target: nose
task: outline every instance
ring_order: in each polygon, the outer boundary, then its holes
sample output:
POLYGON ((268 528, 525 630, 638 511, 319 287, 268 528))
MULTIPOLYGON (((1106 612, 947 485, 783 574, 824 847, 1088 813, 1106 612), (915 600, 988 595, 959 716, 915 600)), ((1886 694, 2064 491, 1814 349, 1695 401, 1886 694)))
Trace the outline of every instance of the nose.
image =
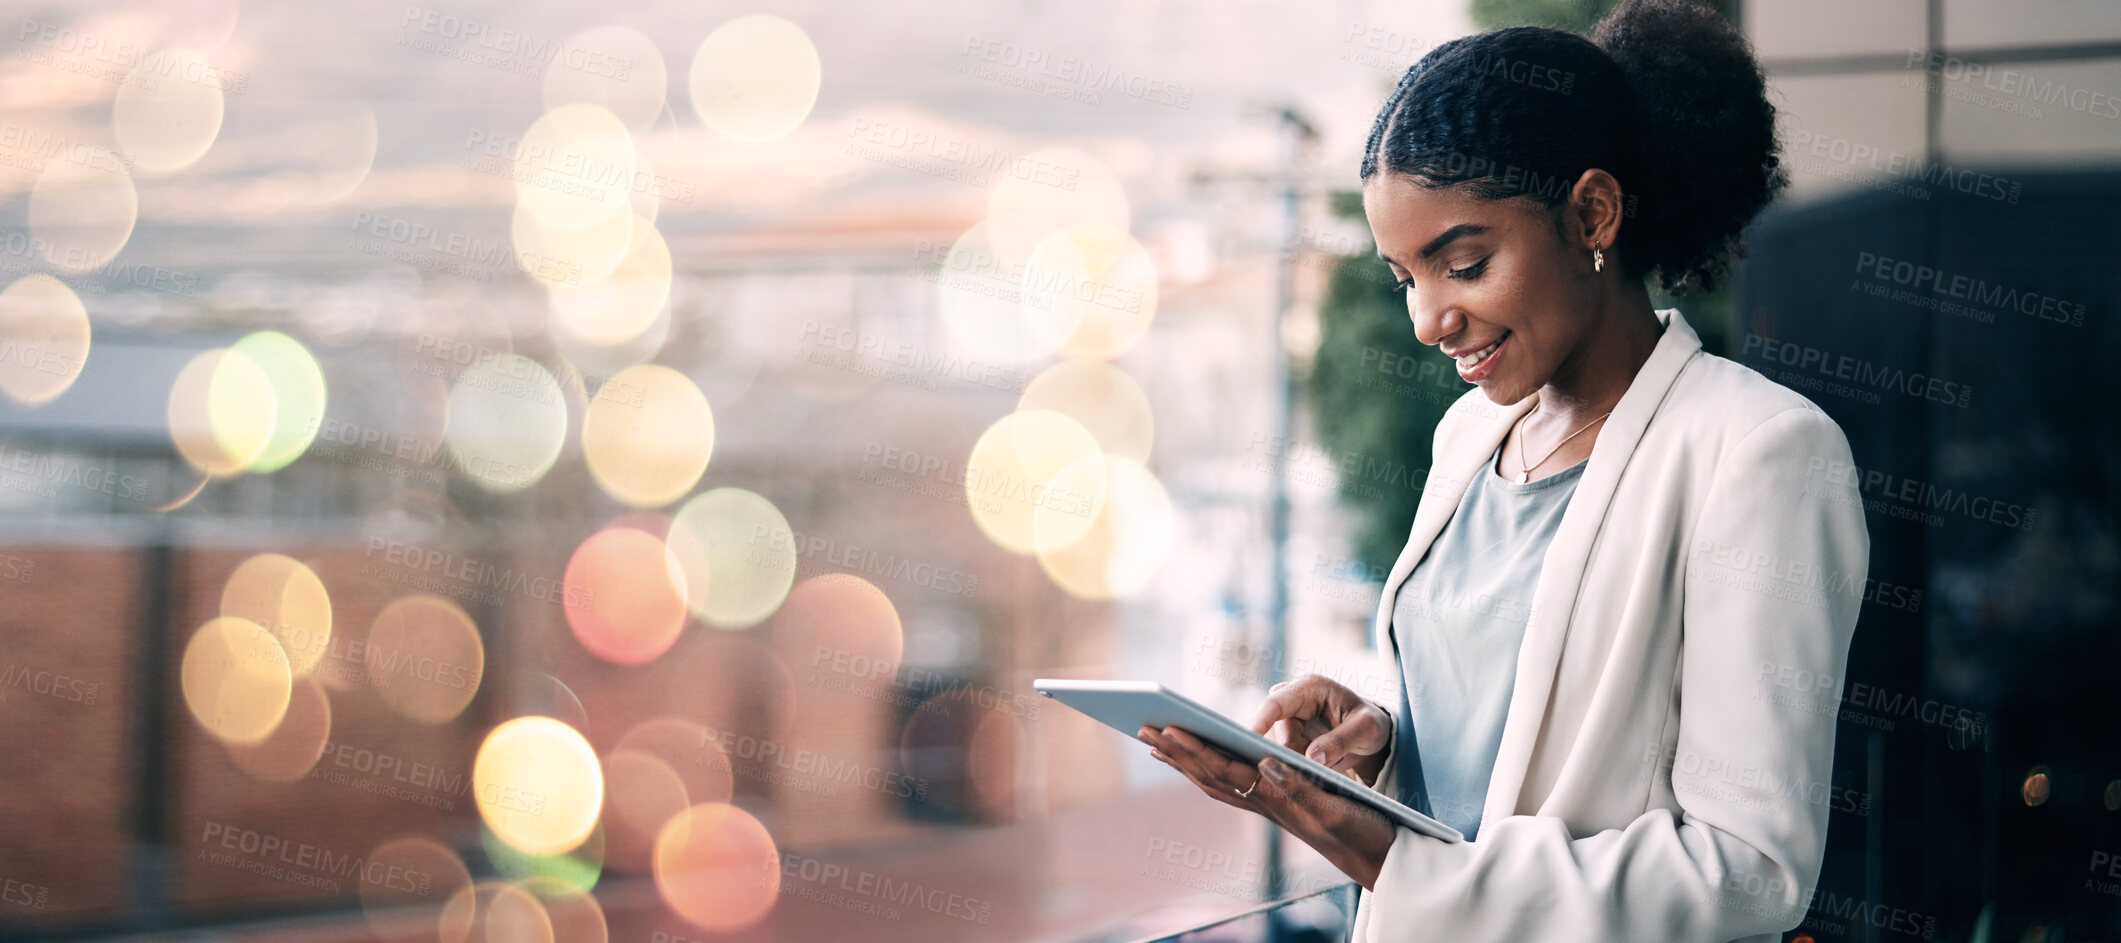
POLYGON ((1464 326, 1464 316, 1445 292, 1433 291, 1424 292, 1418 285, 1406 289, 1408 311, 1418 340, 1425 345, 1437 346, 1446 338, 1458 333, 1464 326))

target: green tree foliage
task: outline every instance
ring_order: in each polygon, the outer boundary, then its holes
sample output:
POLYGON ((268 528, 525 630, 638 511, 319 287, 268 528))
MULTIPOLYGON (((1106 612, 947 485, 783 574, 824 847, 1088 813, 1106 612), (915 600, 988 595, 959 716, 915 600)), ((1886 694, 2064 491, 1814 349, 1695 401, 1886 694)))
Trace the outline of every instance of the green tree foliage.
POLYGON ((1551 27, 1587 35, 1606 12, 1616 5, 1617 0, 1471 0, 1470 15, 1477 28, 1484 31, 1516 26, 1533 25, 1551 27))
MULTIPOLYGON (((1371 250, 1343 257, 1333 270, 1321 308, 1321 339, 1306 386, 1324 456, 1339 472, 1339 493, 1356 517, 1352 553, 1373 574, 1386 573, 1405 544, 1426 472, 1434 428, 1449 404, 1471 386, 1458 380, 1450 359, 1416 339, 1403 296, 1393 291, 1390 272, 1371 250)), ((1342 219, 1363 220, 1359 193, 1335 194, 1333 212, 1342 219)))

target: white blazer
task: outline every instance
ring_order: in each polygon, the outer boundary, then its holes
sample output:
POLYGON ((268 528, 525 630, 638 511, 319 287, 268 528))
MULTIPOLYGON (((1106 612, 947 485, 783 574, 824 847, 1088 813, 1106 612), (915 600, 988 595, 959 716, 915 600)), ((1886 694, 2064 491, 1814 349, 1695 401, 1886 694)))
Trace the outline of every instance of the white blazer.
MULTIPOLYGON (((1498 753, 1475 842, 1447 844, 1400 827, 1371 893, 1361 893, 1352 938, 1356 943, 1582 941, 1771 941, 1803 920, 1820 870, 1828 824, 1834 737, 1842 679, 1867 570, 1869 538, 1843 432, 1809 400, 1742 365, 1707 352, 1683 317, 1667 308, 1661 338, 1605 423, 1543 562, 1521 647, 1498 753)), ((1433 542, 1512 424, 1535 399, 1500 408, 1473 389, 1452 406, 1435 431, 1433 460, 1407 544, 1390 574, 1372 628, 1380 651, 1389 653, 1394 592, 1433 542)), ((1392 756, 1374 788, 1393 791, 1392 756)))

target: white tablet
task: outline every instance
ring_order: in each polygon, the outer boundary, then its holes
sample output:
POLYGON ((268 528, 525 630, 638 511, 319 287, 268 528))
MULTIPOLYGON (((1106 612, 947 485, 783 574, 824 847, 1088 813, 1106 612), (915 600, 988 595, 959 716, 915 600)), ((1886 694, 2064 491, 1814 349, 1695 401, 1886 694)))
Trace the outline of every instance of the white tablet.
POLYGON ((1239 723, 1157 683, 1146 681, 1035 679, 1035 689, 1133 738, 1140 727, 1178 726, 1227 753, 1255 764, 1269 755, 1310 774, 1330 789, 1373 807, 1395 823, 1447 842, 1463 842, 1463 835, 1455 829, 1366 786, 1351 776, 1334 770, 1270 740, 1239 723))

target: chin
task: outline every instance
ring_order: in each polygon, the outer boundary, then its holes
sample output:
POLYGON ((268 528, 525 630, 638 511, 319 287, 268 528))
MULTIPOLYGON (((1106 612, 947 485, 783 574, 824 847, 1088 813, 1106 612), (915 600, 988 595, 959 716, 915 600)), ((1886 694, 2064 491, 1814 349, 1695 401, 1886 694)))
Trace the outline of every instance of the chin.
POLYGON ((1483 394, 1490 402, 1500 406, 1512 406, 1537 391, 1521 389, 1517 386, 1495 383, 1477 385, 1483 394))

